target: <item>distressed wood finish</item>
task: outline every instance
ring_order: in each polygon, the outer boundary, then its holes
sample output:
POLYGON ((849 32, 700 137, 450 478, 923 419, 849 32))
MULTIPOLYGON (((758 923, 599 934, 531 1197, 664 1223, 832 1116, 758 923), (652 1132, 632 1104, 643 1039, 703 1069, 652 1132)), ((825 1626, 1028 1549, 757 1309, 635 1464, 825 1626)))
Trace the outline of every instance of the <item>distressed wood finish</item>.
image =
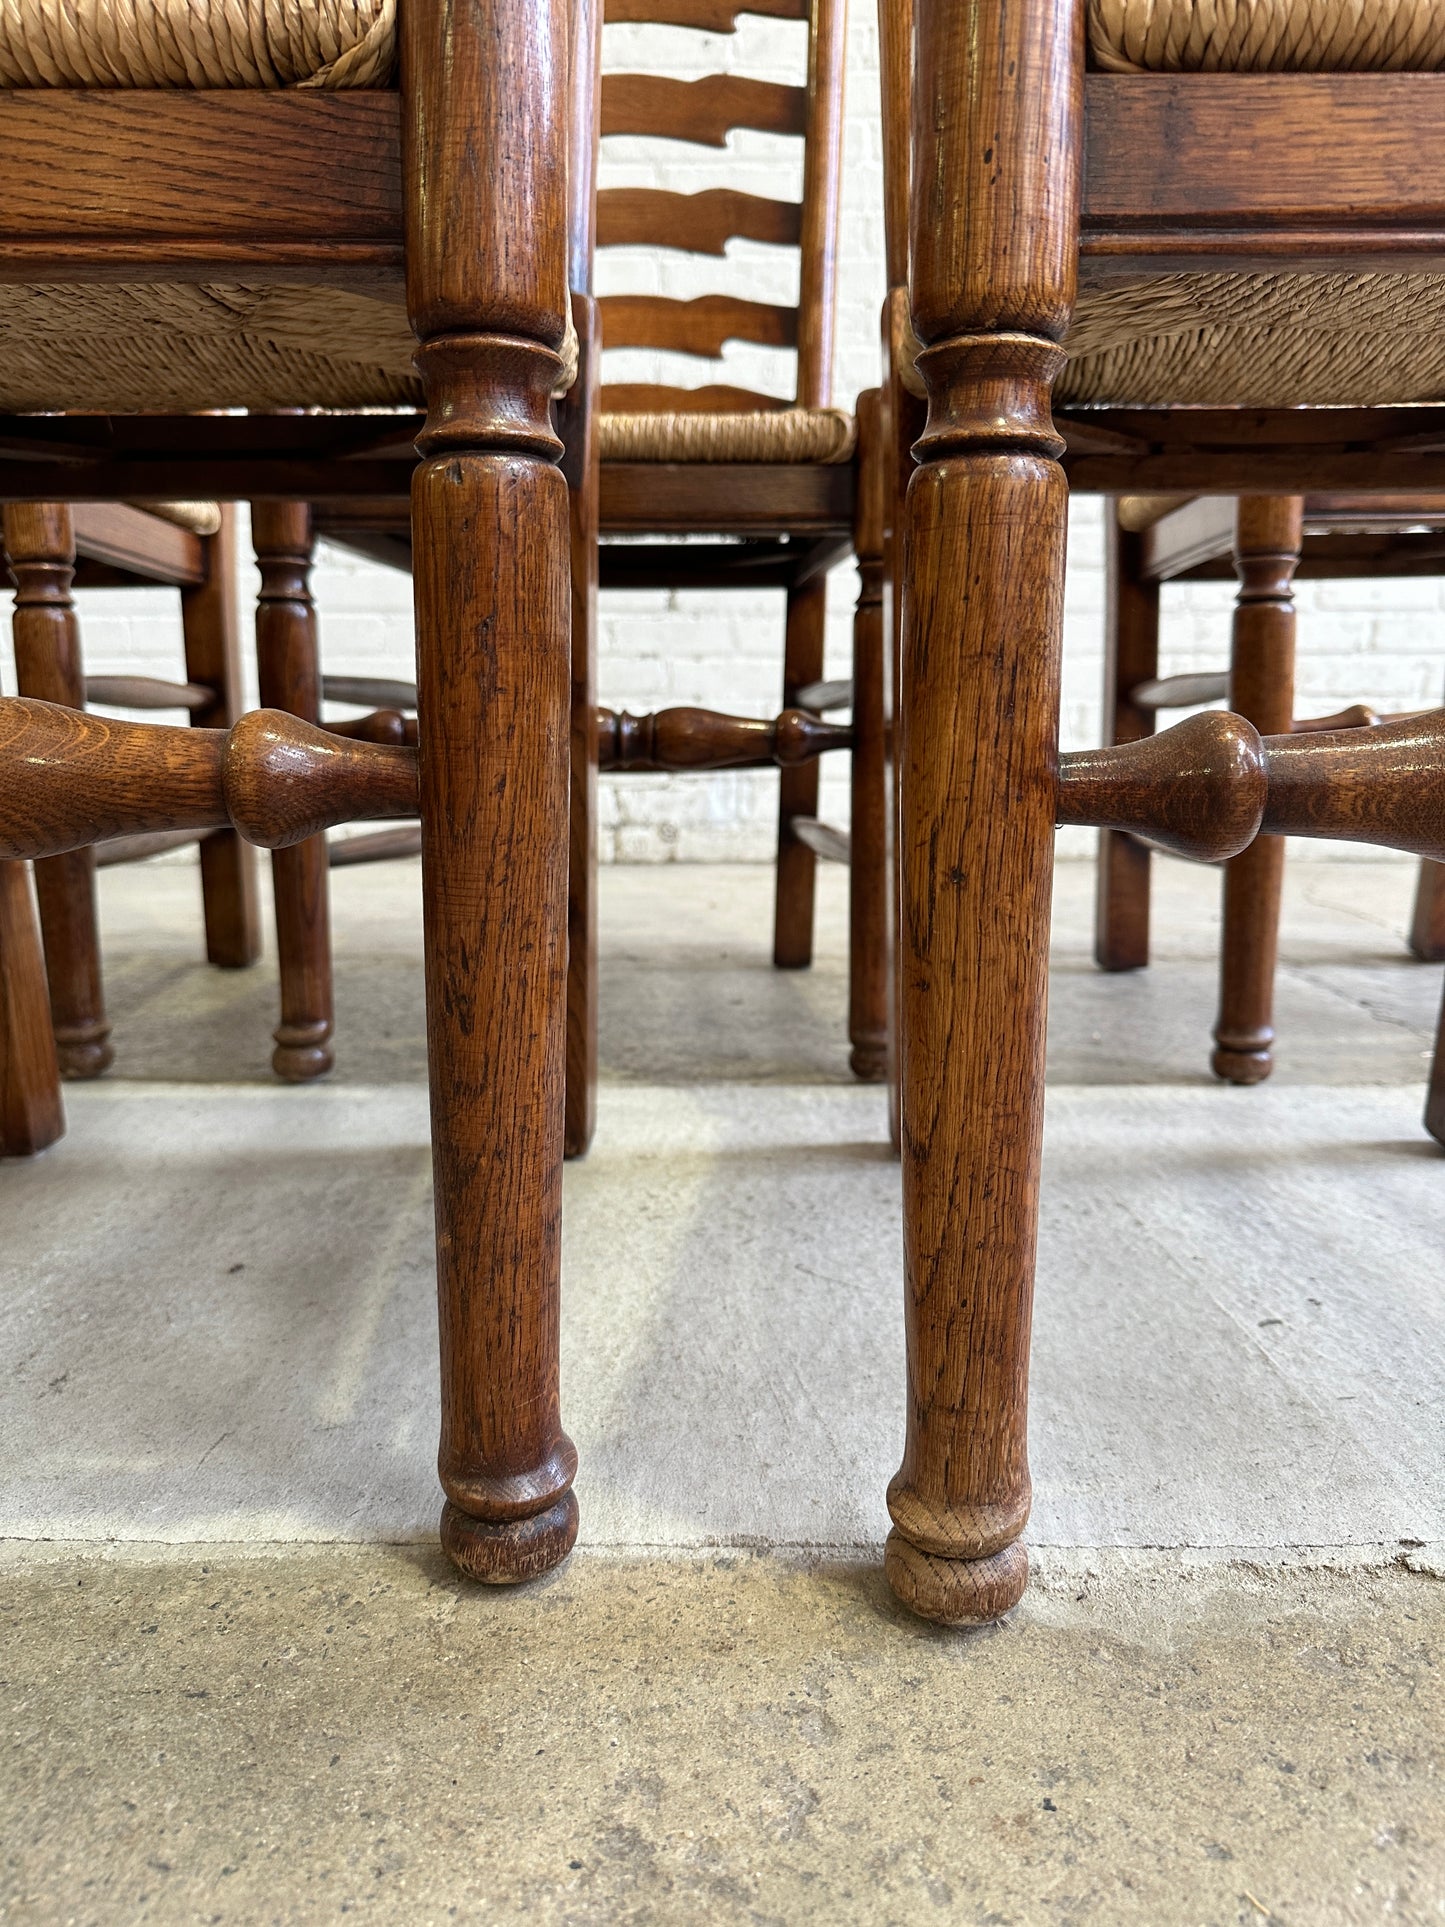
POLYGON ((922 1616, 955 1624, 995 1619, 1022 1595, 1029 1563, 1019 1537, 1029 1513, 1026 1392, 1037 1211, 1067 492, 1048 403, 1075 290, 1083 75, 1082 8, 1070 2, 1018 8, 993 0, 917 0, 910 214, 913 301, 930 409, 907 499, 899 743, 901 795, 901 1109, 908 1398, 904 1459, 889 1488, 888 1578, 901 1599, 922 1616))
MULTIPOLYGON (((3 508, 5 548, 16 585, 13 633, 17 686, 21 694, 76 707, 84 704, 84 686, 79 627, 71 592, 75 560, 74 534, 69 510, 59 505, 11 505, 3 508)), ((77 848, 36 865, 35 878, 57 1052, 62 1075, 72 1079, 95 1078, 111 1066, 114 1056, 104 999, 92 851, 77 848)))
MULTIPOLYGON (((325 836, 321 834, 274 854, 271 858, 280 987, 280 1021, 274 1033, 273 1071, 287 1082, 308 1082, 332 1069, 334 1013, 330 941, 328 859, 325 836)), ((252 536, 261 583, 256 612, 256 641, 260 698, 264 704, 319 724, 322 695, 316 617, 309 581, 314 547, 310 511, 304 503, 257 502, 252 509, 252 536)))
MULTIPOLYGON (((1147 737, 1154 729, 1153 708, 1141 699, 1140 688, 1158 675, 1159 585, 1145 576, 1142 565, 1142 537, 1122 528, 1111 505, 1106 524, 1106 562, 1107 578, 1104 717, 1106 743, 1125 744, 1147 737)), ((1096 888, 1095 960, 1106 971, 1125 971, 1145 967, 1149 961, 1150 855, 1136 839, 1107 829, 1100 834, 1096 888)))
POLYGON ((873 1083, 887 1076, 888 1055, 887 772, 883 582, 887 450, 882 435, 882 397, 877 389, 860 394, 857 405, 859 490, 854 540, 860 583, 853 627, 853 675, 851 685, 818 684, 798 692, 801 706, 814 710, 850 703, 852 708, 851 819, 849 838, 849 1011, 850 1065, 856 1077, 873 1083))
POLYGON ((0 862, 0 1157, 33 1156, 64 1135, 65 1121, 43 953, 29 877, 23 862, 0 862))
MULTIPOLYGON (((1302 497, 1246 497, 1238 501, 1235 556, 1240 585, 1234 610, 1230 670, 1230 705, 1266 735, 1291 729, 1296 625, 1292 585, 1303 539, 1302 497)), ((1277 838, 1261 837, 1227 866, 1224 882, 1219 1006, 1211 1064, 1216 1076, 1239 1085, 1260 1082, 1272 1071, 1273 992, 1285 847, 1277 838)))
MULTIPOLYGON (((211 690, 210 700, 190 710, 193 725, 224 729, 238 721, 245 707, 241 646, 236 602, 236 546, 234 509, 226 506, 217 533, 203 539, 205 566, 202 582, 181 588, 181 613, 186 672, 190 680, 211 690)), ((204 840, 199 852, 207 958, 221 968, 241 968, 253 964, 261 953, 261 923, 255 854, 229 829, 204 840)))
POLYGON ((419 0, 400 14, 409 307, 428 404, 413 492, 426 968, 441 1331, 443 1546, 465 1574, 502 1584, 535 1576, 564 1558, 576 1537, 575 1451, 561 1427, 559 1396, 560 1229, 566 1027, 570 583, 567 491, 549 418, 567 303, 567 17, 557 0, 419 0))

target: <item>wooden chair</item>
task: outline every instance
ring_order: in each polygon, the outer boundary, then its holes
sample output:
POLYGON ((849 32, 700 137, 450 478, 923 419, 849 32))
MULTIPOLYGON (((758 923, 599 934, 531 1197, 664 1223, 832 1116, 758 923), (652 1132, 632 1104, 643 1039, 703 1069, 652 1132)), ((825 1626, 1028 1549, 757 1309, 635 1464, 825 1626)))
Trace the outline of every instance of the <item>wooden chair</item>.
MULTIPOLYGON (((1263 730, 1312 730, 1369 725, 1381 719, 1363 704, 1312 720, 1294 717, 1295 615, 1290 586, 1297 580, 1438 574, 1445 500, 1338 494, 1301 497, 1129 497, 1115 504, 1109 525, 1105 671, 1105 741, 1130 742, 1151 733, 1160 712, 1223 700, 1263 730), (1229 580, 1239 579, 1228 672, 1158 677, 1159 591, 1166 581, 1229 580)), ((1273 986, 1284 851, 1276 839, 1262 838, 1226 866, 1219 1009, 1211 1067, 1224 1080, 1250 1085, 1268 1077, 1273 1066, 1273 986)), ((1095 955, 1106 971, 1139 969, 1149 962, 1150 854, 1146 846, 1106 832, 1101 838, 1095 955)), ((1445 959, 1445 896, 1438 864, 1422 862, 1409 940, 1413 953, 1430 962, 1445 959)))
MULTIPOLYGON (((13 504, 3 509, 3 554, 17 592, 12 630, 19 693, 69 705, 184 710, 201 727, 227 727, 243 709, 235 608, 233 513, 209 502, 145 508, 121 503, 13 504), (159 585, 180 589, 186 680, 172 683, 148 677, 86 675, 71 587, 159 585)), ((260 955, 260 934, 254 852, 230 829, 196 837, 185 831, 165 838, 125 838, 50 859, 35 868, 54 1031, 61 1073, 70 1079, 99 1076, 114 1060, 104 999, 94 888, 95 867, 153 856, 164 848, 198 840, 207 958, 221 968, 245 967, 260 955)))
MULTIPOLYGON (((600 398, 600 584, 605 588, 783 588, 786 598, 782 707, 845 701, 844 692, 822 687, 827 572, 853 544, 855 423, 831 403, 844 46, 842 0, 608 0, 609 24, 649 22, 716 33, 732 33, 742 12, 807 23, 806 81, 794 86, 718 73, 690 82, 653 74, 604 73, 601 91, 601 134, 657 137, 722 149, 735 129, 798 137, 803 144, 803 190, 800 204, 715 185, 692 195, 637 187, 603 189, 596 200, 598 249, 646 247, 721 258, 734 238, 799 251, 799 297, 794 306, 713 293, 682 301, 645 293, 612 294, 598 302, 606 350, 642 349, 715 361, 729 340, 797 351, 794 396, 787 402, 723 381, 687 388, 652 382, 604 383, 600 398)), ((811 961, 815 867, 819 848, 838 848, 817 826, 818 768, 810 763, 785 772, 781 780, 774 930, 774 964, 801 968, 811 961)))
MULTIPOLYGON (((1331 71, 1362 55, 1335 12, 1272 0, 1248 10, 1257 32, 1234 44, 1224 31, 1244 10, 1148 0, 915 0, 910 201, 912 318, 929 408, 904 509, 898 758, 900 802, 900 1046, 908 1358, 907 1443, 890 1495, 889 1579, 915 1611, 953 1624, 997 1617, 1021 1595, 1027 1572, 1026 1383, 1038 1200, 1050 874, 1054 823, 1088 823, 1224 861, 1263 833, 1342 836, 1437 856, 1445 806, 1445 718, 1261 739, 1246 720, 1215 712, 1136 742, 1060 758, 1057 746, 1064 549, 1068 487, 1110 494, 1440 490, 1443 481, 1435 322, 1445 227, 1436 163, 1445 160, 1445 74, 1331 71), (1244 67, 1257 46, 1284 72, 1146 72, 1157 45, 1199 67, 1244 67)), ((1363 43, 1365 60, 1437 65, 1436 8, 1401 4, 1394 33, 1363 43)))
MULTIPOLYGON (((464 1571, 499 1582, 529 1577, 562 1559, 576 1534, 575 1454, 561 1427, 556 1371, 566 998, 570 574, 567 497, 551 415, 568 317, 567 174, 569 43, 591 44, 559 0, 413 0, 399 15, 399 84, 388 10, 317 12, 269 8, 263 33, 234 36, 223 9, 202 10, 188 57, 171 62, 175 36, 115 33, 101 9, 70 16, 53 43, 43 10, 25 11, 26 63, 0 75, 0 256, 0 386, 8 500, 299 499, 412 492, 422 753, 243 718, 230 732, 115 723, 17 697, 0 708, 0 843, 7 859, 54 856, 119 834, 232 825, 263 845, 288 845, 348 817, 417 813, 422 827, 442 1364, 443 1541, 464 1571)), ((588 61, 580 51, 569 72, 590 99, 588 61)))

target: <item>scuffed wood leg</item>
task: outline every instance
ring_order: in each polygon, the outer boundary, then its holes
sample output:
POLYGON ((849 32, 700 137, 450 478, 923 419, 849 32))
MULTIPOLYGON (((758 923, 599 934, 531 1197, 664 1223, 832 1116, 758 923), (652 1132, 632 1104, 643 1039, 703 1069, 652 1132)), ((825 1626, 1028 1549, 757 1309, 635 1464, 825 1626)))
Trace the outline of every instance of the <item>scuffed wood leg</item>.
MULTIPOLYGON (((781 772, 779 787, 779 829, 775 884, 774 958, 776 968, 807 968, 812 960, 817 857, 812 850, 792 833, 794 817, 817 817, 820 769, 814 763, 781 772)), ((816 576, 787 594, 783 708, 793 708, 800 688, 823 677, 827 577, 816 576)))
POLYGON ((1024 1592, 1029 1562, 1020 1538, 1030 1508, 1026 1408, 1044 1088, 1044 1049, 1067 499, 1049 403, 1073 296, 1077 250, 1082 18, 1068 3, 1019 9, 1001 0, 917 0, 912 221, 913 303, 930 413, 906 499, 898 756, 901 792, 900 1056, 908 1422, 902 1463, 889 1488, 888 1578, 899 1599, 924 1617, 952 1624, 984 1623, 1006 1612, 1024 1592))
POLYGON ((884 449, 881 437, 881 396, 872 389, 859 396, 857 409, 859 482, 855 540, 860 586, 853 627, 854 743, 851 760, 851 853, 849 879, 849 1012, 850 1062, 854 1075, 865 1081, 882 1081, 888 1070, 888 974, 886 709, 884 685, 883 604, 884 449))
MULTIPOLYGON (((1238 502, 1235 559, 1240 586, 1234 612, 1229 705, 1265 735, 1288 733, 1293 713, 1295 622, 1292 584, 1302 542, 1302 497, 1244 497, 1238 502)), ((1225 867, 1220 999, 1211 1068, 1218 1077, 1237 1084, 1256 1084, 1272 1071, 1273 997, 1285 848, 1282 838, 1262 836, 1225 867)))
MULTIPOLYGON (((214 689, 215 700, 191 715, 193 725, 228 729, 245 711, 237 604, 235 510, 226 505, 219 530, 205 540, 207 574, 204 583, 181 591, 181 607, 187 679, 214 689)), ((226 830, 203 840, 199 852, 207 957, 218 968, 240 968, 254 964, 262 951, 256 852, 233 831, 226 830)))
POLYGON ((26 864, 16 861, 0 861, 0 1157, 32 1156, 63 1136, 65 1126, 58 1061, 50 1017, 44 961, 26 864))
MULTIPOLYGON (((277 938, 281 1010, 272 1061, 275 1074, 289 1082, 308 1082, 332 1069, 333 994, 327 841, 323 834, 271 854, 277 938)), ((315 609, 308 585, 314 546, 309 506, 302 502, 255 502, 252 511, 253 542, 262 580, 255 623, 261 704, 317 722, 320 718, 321 684, 315 609)))
MULTIPOLYGON (((76 557, 70 510, 55 504, 8 504, 4 510, 5 547, 17 585, 13 630, 17 685, 20 693, 75 708, 84 707, 84 681, 78 623, 71 592, 76 557)), ((80 849, 35 864, 35 877, 56 1046, 62 1075, 73 1080, 101 1075, 114 1061, 105 1006, 97 916, 93 849, 80 849)))
POLYGON ((442 1544, 464 1574, 494 1584, 532 1579, 565 1558, 576 1536, 575 1450, 560 1426, 560 1226, 565 1097, 571 583, 568 494, 548 402, 560 372, 567 298, 565 109, 569 22, 559 0, 418 0, 400 16, 408 302, 428 408, 412 490, 426 982, 440 1311, 442 1544))
MULTIPOLYGON (((1106 527, 1107 597, 1105 627, 1104 741, 1114 745, 1140 740, 1154 731, 1154 713, 1135 707, 1129 692, 1157 676, 1160 585, 1142 578, 1140 536, 1120 527, 1114 504, 1109 503, 1106 527)), ((1106 971, 1126 971, 1148 966, 1151 862, 1149 849, 1134 839, 1107 830, 1100 833, 1096 904, 1095 960, 1106 971)))

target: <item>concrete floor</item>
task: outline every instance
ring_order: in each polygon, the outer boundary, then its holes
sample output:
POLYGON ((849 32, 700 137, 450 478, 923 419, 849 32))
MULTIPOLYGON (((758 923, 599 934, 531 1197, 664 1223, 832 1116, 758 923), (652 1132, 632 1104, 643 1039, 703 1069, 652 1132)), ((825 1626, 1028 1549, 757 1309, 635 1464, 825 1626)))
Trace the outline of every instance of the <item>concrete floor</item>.
POLYGON ((818 963, 805 975, 768 968, 766 870, 619 870, 604 874, 603 1092, 596 1150, 567 1174, 563 1407, 582 1456, 580 1549, 563 1573, 523 1593, 482 1594, 457 1583, 434 1550, 436 1382, 415 867, 337 873, 338 1072, 323 1089, 279 1090, 265 1076, 274 978, 200 965, 194 876, 171 865, 108 873, 102 881, 117 1069, 102 1085, 69 1088, 70 1136, 40 1161, 2 1167, 5 1379, 0 1394, 0 1921, 323 1921, 354 1910, 400 1921, 1361 1922, 1444 1919, 1445 1317, 1439 1286, 1441 1156, 1417 1122, 1441 976, 1403 953, 1411 872, 1393 864, 1298 864, 1289 877, 1276 1080, 1249 1093, 1218 1089, 1205 1074, 1216 936, 1213 879, 1159 865, 1157 969, 1109 980, 1088 963, 1089 866, 1060 866, 1032 1427, 1035 1582, 1008 1626, 972 1637, 926 1629, 893 1608, 877 1566, 901 1424, 897 1168, 885 1153, 882 1098, 846 1076, 842 878, 826 873, 818 963))

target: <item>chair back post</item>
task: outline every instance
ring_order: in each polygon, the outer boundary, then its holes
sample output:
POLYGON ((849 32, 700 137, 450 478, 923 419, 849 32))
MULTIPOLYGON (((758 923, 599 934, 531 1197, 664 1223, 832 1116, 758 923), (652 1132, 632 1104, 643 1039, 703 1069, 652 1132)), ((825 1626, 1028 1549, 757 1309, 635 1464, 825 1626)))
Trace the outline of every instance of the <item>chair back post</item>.
POLYGON ((575 1451, 561 1427, 559 1393, 560 1229, 565 1033, 570 586, 568 500, 550 415, 568 304, 568 0, 411 0, 399 18, 407 299, 428 406, 412 493, 420 758, 419 779, 441 1336, 443 1545, 465 1574, 500 1584, 535 1576, 564 1558, 576 1536, 575 1451))
POLYGON ((884 227, 886 283, 889 290, 905 286, 908 278, 908 240, 910 159, 909 92, 913 19, 911 0, 879 0, 878 15, 880 69, 879 80, 884 179, 884 227))
POLYGON ((1082 131, 1083 29, 1081 0, 918 0, 915 17, 910 224, 913 311, 930 407, 906 501, 898 753, 901 791, 900 1054, 908 1395, 905 1458, 889 1489, 888 1577, 900 1598, 924 1616, 953 1624, 992 1619, 1016 1602, 1028 1578, 1020 1537, 1031 1504, 1026 1444, 1027 1371, 1038 1200, 1067 495, 1049 404, 1077 279, 1082 131))
POLYGON ((824 407, 832 402, 832 373, 835 342, 836 266, 842 152, 845 35, 842 0, 811 0, 809 16, 808 94, 803 186, 796 398, 801 407, 824 407))

